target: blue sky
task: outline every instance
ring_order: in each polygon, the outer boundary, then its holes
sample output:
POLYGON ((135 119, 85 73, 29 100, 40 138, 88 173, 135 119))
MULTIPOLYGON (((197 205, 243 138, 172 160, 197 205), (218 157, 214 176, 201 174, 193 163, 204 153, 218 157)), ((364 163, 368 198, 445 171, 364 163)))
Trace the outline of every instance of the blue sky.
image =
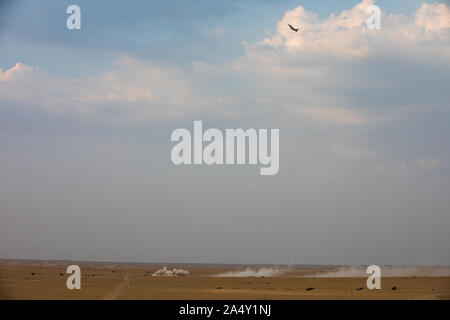
POLYGON ((377 1, 382 11, 382 30, 367 30, 365 9, 374 1, 175 1, 78 1, 82 11, 82 30, 66 30, 66 7, 74 1, 28 1, 3 2, 0 8, 0 172, 0 258, 26 258, 161 262, 379 264, 450 264, 449 244, 450 124, 450 8, 447 2, 377 1), (177 128, 192 128, 193 120, 203 120, 205 128, 280 128, 280 173, 264 180, 255 166, 175 166, 170 162, 171 132, 177 128), (301 30, 294 34, 286 24, 301 25, 301 30))
MULTIPOLYGON (((28 1, 16 1, 6 6, 6 21, 2 35, 2 45, 5 49, 0 52, 0 66, 4 69, 12 66, 19 60, 30 65, 37 65, 56 74, 69 76, 88 75, 110 68, 118 54, 131 54, 143 59, 149 59, 189 66, 192 61, 221 62, 244 55, 242 41, 255 42, 267 37, 267 32, 274 32, 277 22, 286 11, 300 5, 317 14, 323 20, 334 12, 339 12, 355 5, 359 1, 312 1, 293 1, 289 0, 275 1, 266 0, 238 1, 206 1, 198 0, 189 2, 173 1, 133 1, 132 5, 122 1, 63 1, 51 0, 43 2, 32 0, 28 1), (77 32, 71 32, 65 28, 67 6, 74 3, 81 6, 83 29, 77 32), (213 33, 222 30, 220 38, 213 33)), ((418 0, 403 0, 387 1, 376 2, 382 9, 390 13, 413 14, 423 2, 418 0)))

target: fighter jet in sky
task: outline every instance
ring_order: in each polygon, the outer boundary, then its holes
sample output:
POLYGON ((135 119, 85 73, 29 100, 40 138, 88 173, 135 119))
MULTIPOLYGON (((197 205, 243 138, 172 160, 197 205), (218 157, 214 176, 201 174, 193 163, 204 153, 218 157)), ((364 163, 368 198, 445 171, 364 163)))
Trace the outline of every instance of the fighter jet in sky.
POLYGON ((299 28, 295 28, 291 25, 289 24, 287 25, 291 28, 290 29, 296 32, 298 32, 299 28))

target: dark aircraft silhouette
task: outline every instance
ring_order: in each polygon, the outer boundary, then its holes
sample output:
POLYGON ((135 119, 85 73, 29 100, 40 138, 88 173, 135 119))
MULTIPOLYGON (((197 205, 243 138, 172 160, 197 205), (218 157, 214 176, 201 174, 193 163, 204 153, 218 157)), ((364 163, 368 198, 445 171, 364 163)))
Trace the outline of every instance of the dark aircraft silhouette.
POLYGON ((297 29, 292 26, 293 25, 288 24, 288 25, 290 28, 292 30, 296 32, 298 32, 299 28, 297 28, 297 29))

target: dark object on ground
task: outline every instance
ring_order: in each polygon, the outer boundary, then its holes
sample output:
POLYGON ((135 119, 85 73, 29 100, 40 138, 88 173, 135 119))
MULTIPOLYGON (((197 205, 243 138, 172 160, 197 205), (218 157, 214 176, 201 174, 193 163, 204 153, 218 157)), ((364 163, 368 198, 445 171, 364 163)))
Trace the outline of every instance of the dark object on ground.
POLYGON ((33 272, 30 274, 34 276, 36 274, 33 272))
POLYGON ((61 273, 60 272, 60 276, 63 276, 65 274, 61 273))
POLYGON ((358 291, 363 290, 363 288, 361 287, 356 289, 358 291))
POLYGON ((311 287, 310 288, 306 288, 306 291, 310 291, 315 289, 311 287))
POLYGON ((398 290, 398 289, 395 285, 394 288, 393 286, 391 290, 398 290))
POLYGON ((218 289, 223 289, 223 288, 219 286, 220 287, 215 288, 218 289))

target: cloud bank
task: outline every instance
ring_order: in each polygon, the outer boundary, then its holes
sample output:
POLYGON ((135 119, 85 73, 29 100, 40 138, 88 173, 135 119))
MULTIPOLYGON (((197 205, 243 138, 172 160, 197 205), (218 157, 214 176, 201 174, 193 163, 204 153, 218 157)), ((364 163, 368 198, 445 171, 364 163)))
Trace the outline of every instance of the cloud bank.
POLYGON ((114 69, 92 77, 84 78, 62 78, 51 75, 37 67, 29 66, 19 62, 8 70, 0 70, 0 98, 31 103, 36 107, 48 109, 56 113, 71 113, 75 115, 95 117, 109 117, 114 120, 133 121, 150 121, 164 117, 188 117, 200 112, 213 113, 223 117, 239 117, 262 113, 266 118, 282 111, 287 116, 305 117, 313 121, 334 125, 357 125, 386 120, 396 116, 396 110, 383 110, 389 107, 399 109, 409 104, 411 108, 431 108, 446 98, 448 94, 427 101, 430 105, 422 106, 423 98, 414 103, 415 91, 422 93, 428 89, 436 92, 439 88, 418 79, 417 87, 410 88, 407 78, 414 74, 416 78, 430 76, 421 73, 424 66, 435 72, 438 81, 450 67, 450 9, 445 3, 423 4, 413 17, 383 13, 383 25, 381 30, 369 30, 366 26, 366 8, 376 2, 365 0, 354 7, 323 20, 301 6, 286 12, 277 25, 277 33, 271 37, 250 45, 246 43, 246 55, 225 65, 211 65, 201 62, 193 62, 191 71, 125 56, 118 61, 114 69), (377 67, 389 64, 392 59, 401 64, 388 74, 378 74, 377 67), (369 92, 363 101, 360 96, 372 90, 379 96, 391 95, 391 102, 376 99, 369 92), (301 32, 295 33, 286 27, 288 23, 301 26, 301 32), (409 98, 404 98, 407 89, 409 98))

